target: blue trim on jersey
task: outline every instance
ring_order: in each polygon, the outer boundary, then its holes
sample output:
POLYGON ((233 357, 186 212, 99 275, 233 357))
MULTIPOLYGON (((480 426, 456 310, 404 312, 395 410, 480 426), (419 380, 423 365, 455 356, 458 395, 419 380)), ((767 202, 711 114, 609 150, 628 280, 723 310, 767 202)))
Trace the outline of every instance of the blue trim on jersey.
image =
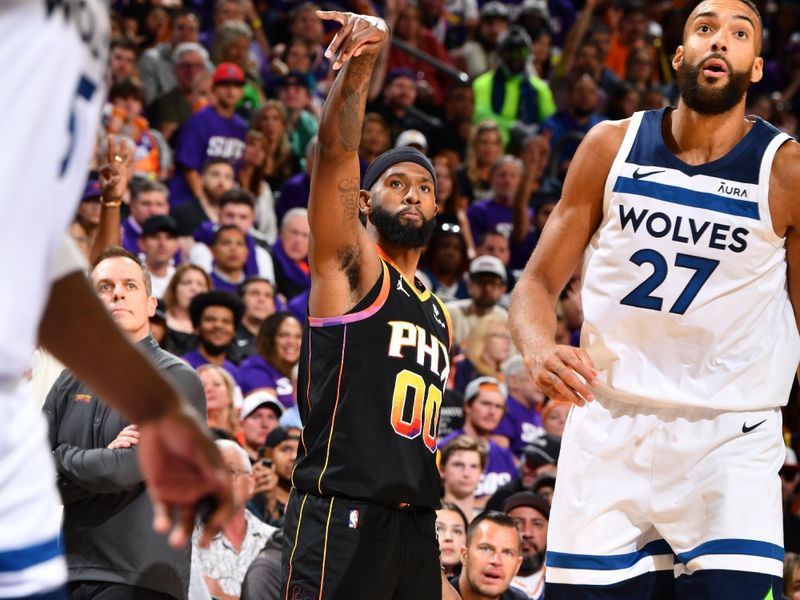
POLYGON ((759 210, 758 203, 734 199, 718 195, 650 181, 640 180, 620 176, 616 180, 613 191, 617 192, 634 194, 685 206, 703 209, 758 220, 759 216, 759 210))
POLYGON ((20 571, 45 562, 60 556, 61 552, 58 542, 58 536, 47 541, 31 546, 24 548, 2 551, 0 551, 0 573, 20 571))
POLYGON ((659 555, 673 555, 673 551, 666 541, 662 539, 647 543, 642 549, 630 553, 614 555, 595 555, 566 553, 550 551, 546 551, 546 565, 549 567, 575 569, 610 570, 628 569, 645 557, 659 555))
POLYGON ((784 558, 784 549, 780 546, 762 541, 742 539, 722 539, 706 541, 695 549, 677 555, 677 559, 684 564, 698 557, 708 555, 741 555, 754 556, 777 560, 782 562, 784 558))
POLYGON ((752 128, 727 154, 713 161, 699 165, 690 165, 682 161, 671 152, 664 142, 662 134, 662 123, 666 109, 646 111, 642 119, 633 144, 625 162, 644 167, 663 167, 677 170, 689 176, 700 174, 723 179, 727 181, 749 184, 758 184, 761 164, 760 158, 773 138, 781 132, 763 119, 756 117, 752 128))

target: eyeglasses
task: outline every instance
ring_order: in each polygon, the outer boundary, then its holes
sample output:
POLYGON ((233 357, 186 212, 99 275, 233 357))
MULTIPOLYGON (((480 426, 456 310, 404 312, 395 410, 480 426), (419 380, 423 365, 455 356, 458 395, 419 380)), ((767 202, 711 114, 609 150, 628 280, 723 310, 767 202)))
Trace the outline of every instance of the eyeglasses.
POLYGON ((238 478, 239 475, 246 474, 248 472, 240 469, 228 468, 227 471, 233 481, 234 480, 238 478))

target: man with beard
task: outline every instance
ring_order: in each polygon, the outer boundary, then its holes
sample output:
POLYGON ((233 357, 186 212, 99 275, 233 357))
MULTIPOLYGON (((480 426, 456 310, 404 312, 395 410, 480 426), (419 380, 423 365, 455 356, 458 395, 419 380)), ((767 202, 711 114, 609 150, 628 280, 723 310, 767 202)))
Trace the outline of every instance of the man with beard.
POLYGON ((342 24, 326 53, 339 73, 323 108, 308 208, 311 288, 308 304, 308 321, 301 352, 297 403, 304 427, 284 522, 283 596, 298 599, 319 598, 389 600, 440 600, 443 591, 435 524, 440 489, 435 457, 439 410, 449 371, 449 325, 445 306, 415 278, 418 260, 436 224, 435 172, 428 158, 412 148, 394 148, 374 159, 360 187, 358 151, 367 93, 376 60, 389 41, 388 26, 379 18, 322 10, 318 17, 342 24))
POLYGON ((572 162, 561 197, 511 300, 512 333, 541 391, 552 399, 573 402, 564 436, 549 530, 546 579, 549 598, 573 598, 589 589, 605 598, 733 598, 749 600, 779 597, 783 558, 779 470, 784 458, 780 408, 788 399, 800 356, 796 314, 800 309, 796 271, 800 266, 799 145, 760 118, 745 117, 746 90, 762 76, 760 15, 751 0, 705 0, 691 12, 673 62, 681 95, 677 107, 637 113, 625 121, 601 123, 588 133, 572 162), (555 344, 556 300, 583 256, 583 321, 581 349, 555 344))
POLYGON ((521 553, 523 559, 517 574, 512 580, 511 587, 524 592, 529 599, 538 600, 544 597, 544 565, 548 524, 550 506, 544 498, 528 491, 523 491, 513 495, 506 500, 503 511, 512 519, 520 534, 521 540, 521 553))
POLYGON ((506 290, 507 275, 505 266, 498 257, 485 255, 476 257, 470 264, 467 287, 470 298, 448 302, 446 306, 452 320, 452 337, 455 344, 461 344, 480 320, 486 318, 499 317, 505 320, 509 317, 507 311, 498 304, 506 290))

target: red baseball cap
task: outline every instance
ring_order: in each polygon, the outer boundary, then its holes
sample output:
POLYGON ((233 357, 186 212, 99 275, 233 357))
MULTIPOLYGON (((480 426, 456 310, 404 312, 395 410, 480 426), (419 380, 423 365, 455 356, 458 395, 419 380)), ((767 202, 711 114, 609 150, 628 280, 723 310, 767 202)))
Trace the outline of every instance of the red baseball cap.
POLYGON ((245 76, 243 70, 236 64, 228 62, 225 62, 218 65, 214 73, 213 80, 213 85, 222 84, 228 84, 245 85, 245 76))

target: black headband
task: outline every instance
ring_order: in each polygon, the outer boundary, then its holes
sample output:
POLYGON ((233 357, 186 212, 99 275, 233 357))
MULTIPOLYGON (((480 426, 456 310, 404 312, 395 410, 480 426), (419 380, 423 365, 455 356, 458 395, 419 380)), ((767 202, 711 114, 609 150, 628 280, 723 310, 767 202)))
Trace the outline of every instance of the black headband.
POLYGON ((418 164, 427 170, 431 175, 435 190, 437 183, 436 176, 432 163, 426 156, 416 149, 409 147, 401 147, 391 149, 378 156, 369 166, 364 176, 362 188, 369 191, 383 173, 393 165, 404 162, 410 162, 418 164))

